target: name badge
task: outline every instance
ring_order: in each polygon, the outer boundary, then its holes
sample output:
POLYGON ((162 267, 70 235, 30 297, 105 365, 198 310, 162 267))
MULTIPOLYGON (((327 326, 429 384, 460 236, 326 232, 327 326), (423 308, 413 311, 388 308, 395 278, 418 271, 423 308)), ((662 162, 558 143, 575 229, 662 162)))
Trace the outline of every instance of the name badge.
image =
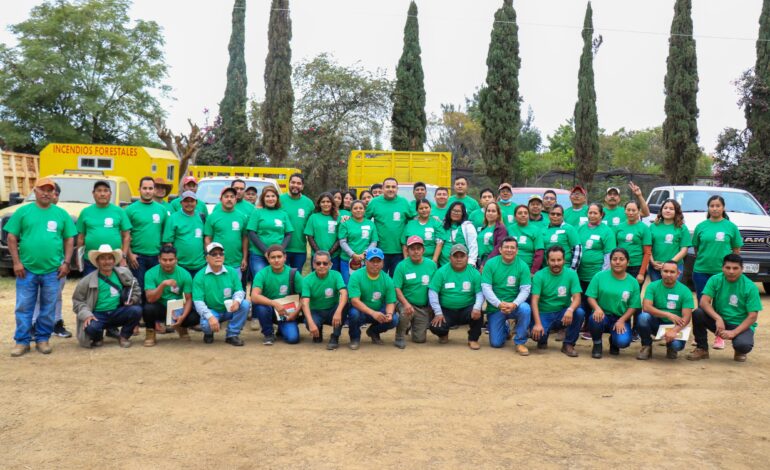
POLYGON ((590 239, 598 241, 602 239, 601 238, 600 235, 592 235, 591 234, 590 239))
POLYGON ((361 227, 362 231, 365 230, 369 231, 371 230, 371 226, 369 225, 362 225, 361 227))
POLYGON ((676 294, 668 294, 667 298, 668 300, 672 300, 676 301, 679 300, 680 296, 676 294))
POLYGON ((445 283, 444 286, 445 289, 451 289, 455 288, 455 283, 451 282, 447 283, 445 283))
POLYGON ((565 230, 559 229, 558 231, 557 229, 555 233, 558 235, 558 234, 562 234, 566 232, 565 230))
POLYGON ((416 273, 408 273, 405 275, 405 279, 410 280, 416 279, 416 273))
POLYGON ((579 220, 579 225, 582 225, 587 223, 588 222, 588 218, 586 217, 580 217, 579 220))

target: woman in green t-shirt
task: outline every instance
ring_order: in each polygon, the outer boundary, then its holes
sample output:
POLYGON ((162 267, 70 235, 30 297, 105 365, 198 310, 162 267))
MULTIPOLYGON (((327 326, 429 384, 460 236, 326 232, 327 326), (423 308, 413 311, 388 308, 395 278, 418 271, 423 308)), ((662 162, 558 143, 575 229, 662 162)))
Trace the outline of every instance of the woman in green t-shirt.
POLYGON ((696 253, 695 263, 693 269, 692 279, 696 289, 696 294, 699 302, 704 288, 709 278, 722 272, 722 263, 724 256, 732 252, 740 255, 740 248, 743 244, 743 239, 737 226, 729 220, 725 210, 725 201, 721 196, 715 195, 708 198, 708 218, 696 226, 692 238, 692 245, 696 253))
POLYGON ((432 210, 432 205, 428 199, 420 199, 415 202, 417 217, 409 221, 405 227, 401 237, 401 242, 404 258, 408 257, 406 245, 407 240, 412 236, 418 236, 423 239, 424 252, 423 256, 434 261, 437 265, 440 256, 446 235, 442 223, 431 214, 432 210))
POLYGON ((372 193, 368 190, 363 190, 360 195, 360 199, 364 204, 365 208, 367 206, 369 202, 373 199, 373 197, 372 193))
POLYGON ((379 240, 375 223, 368 219, 364 219, 365 211, 365 206, 362 201, 358 200, 351 204, 351 217, 340 223, 338 233, 339 241, 341 250, 340 263, 340 272, 346 285, 348 284, 351 266, 354 270, 360 268, 363 264, 365 257, 366 251, 370 248, 376 247, 379 240))
POLYGON ((629 264, 627 268, 627 272, 638 281, 641 286, 644 282, 651 254, 651 248, 652 242, 649 227, 640 221, 640 213, 638 205, 636 201, 628 201, 624 207, 625 208, 626 222, 622 223, 615 229, 616 243, 617 247, 626 249, 629 254, 629 264))
POLYGON ((684 223, 684 217, 679 203, 673 199, 667 199, 661 206, 654 223, 650 225, 650 229, 652 241, 652 253, 648 273, 652 282, 660 280, 662 265, 668 261, 675 261, 679 267, 679 273, 678 280, 681 281, 683 276, 683 261, 691 244, 691 236, 688 228, 684 223))
POLYGON ((309 217, 305 227, 304 233, 307 237, 307 240, 312 249, 313 253, 321 250, 328 251, 332 257, 332 269, 340 271, 340 248, 338 238, 338 224, 339 214, 337 208, 334 203, 333 195, 329 192, 324 192, 319 195, 316 201, 314 212, 309 217))
POLYGON ((268 264, 264 254, 268 247, 275 244, 281 245, 285 249, 290 242, 294 230, 287 214, 281 209, 278 191, 275 187, 265 186, 259 198, 259 208, 253 210, 249 216, 246 228, 250 244, 249 262, 252 278, 268 264))
POLYGON ((477 237, 477 241, 479 252, 479 267, 483 267, 484 263, 488 260, 500 254, 500 248, 504 239, 508 236, 507 230, 503 222, 501 209, 497 202, 490 202, 485 206, 483 223, 477 237))
POLYGON ((441 251, 440 265, 449 264, 451 247, 455 244, 460 244, 465 246, 468 250, 468 264, 475 267, 478 257, 477 232, 471 221, 468 218, 467 211, 465 205, 459 201, 455 201, 449 207, 447 211, 443 222, 443 226, 445 233, 445 239, 443 247, 441 251))
POLYGON ((518 205, 514 212, 515 223, 507 225, 507 230, 509 235, 516 238, 518 242, 518 252, 517 257, 525 262, 530 269, 531 273, 535 273, 540 269, 543 259, 543 251, 542 228, 539 224, 531 222, 529 218, 529 208, 525 205, 518 205))
POLYGON ((338 212, 339 217, 350 217, 351 214, 349 208, 349 204, 346 208, 344 204, 345 193, 342 190, 336 189, 331 191, 334 203, 335 206, 338 212))
POLYGON ((558 204, 554 204, 548 213, 549 223, 548 227, 542 233, 544 253, 552 246, 560 246, 564 251, 565 258, 564 263, 565 267, 571 267, 571 269, 576 270, 581 258, 582 250, 576 228, 564 222, 564 209, 562 205, 558 204))

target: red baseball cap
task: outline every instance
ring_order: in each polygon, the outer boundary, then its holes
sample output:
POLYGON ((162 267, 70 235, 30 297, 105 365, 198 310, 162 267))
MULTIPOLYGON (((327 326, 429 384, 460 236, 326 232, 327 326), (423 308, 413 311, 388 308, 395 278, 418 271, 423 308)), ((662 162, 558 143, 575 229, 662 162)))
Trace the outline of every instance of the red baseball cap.
POLYGON ((575 192, 578 191, 584 194, 585 196, 587 193, 587 192, 585 188, 579 185, 575 185, 570 192, 570 194, 575 192))
POLYGON ((198 184, 197 180, 194 176, 190 175, 186 176, 182 179, 182 186, 183 186, 191 182, 196 184, 197 185, 198 184))

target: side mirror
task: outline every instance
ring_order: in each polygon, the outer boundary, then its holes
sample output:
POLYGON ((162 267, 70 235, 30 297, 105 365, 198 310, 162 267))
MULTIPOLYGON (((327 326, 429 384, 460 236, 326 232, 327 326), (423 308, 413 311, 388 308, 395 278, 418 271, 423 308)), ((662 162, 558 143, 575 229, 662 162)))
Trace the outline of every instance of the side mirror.
POLYGON ((649 204, 648 206, 651 214, 658 214, 660 210, 661 206, 660 204, 649 204))

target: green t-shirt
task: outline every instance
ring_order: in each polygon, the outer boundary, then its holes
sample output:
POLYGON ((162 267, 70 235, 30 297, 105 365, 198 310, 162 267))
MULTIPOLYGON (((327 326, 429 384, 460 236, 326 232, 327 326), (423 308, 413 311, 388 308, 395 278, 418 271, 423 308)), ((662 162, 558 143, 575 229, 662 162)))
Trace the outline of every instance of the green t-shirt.
MULTIPOLYGON (((531 285, 530 267, 518 256, 509 264, 505 263, 502 256, 497 256, 491 259, 485 264, 481 277, 481 283, 491 285, 495 294, 500 301, 507 302, 513 302, 519 294, 521 286, 531 285)), ((487 302, 486 313, 492 313, 498 311, 498 309, 487 302)))
POLYGON ((444 230, 444 241, 441 254, 439 260, 439 265, 444 265, 450 263, 450 253, 453 245, 458 244, 468 247, 468 244, 461 224, 457 224, 453 223, 449 228, 444 230))
POLYGON ((305 195, 300 195, 298 199, 294 199, 287 193, 280 196, 281 209, 287 213, 294 230, 292 238, 287 248, 287 252, 296 253, 306 253, 306 237, 304 231, 307 220, 313 212, 315 207, 313 201, 305 195))
POLYGON ((453 195, 448 198, 447 207, 450 207, 455 201, 461 202, 465 206, 467 214, 470 214, 479 209, 480 207, 479 203, 472 197, 467 195, 461 199, 454 195, 453 195))
MULTIPOLYGON (((209 212, 206 204, 203 200, 197 199, 195 211, 205 216, 209 216, 209 212)), ((177 197, 170 202, 170 207, 173 212, 183 212, 181 201, 182 203, 181 197, 177 197)))
POLYGON ((243 288, 237 272, 234 268, 223 266, 222 270, 219 275, 212 272, 208 272, 208 267, 200 270, 193 279, 192 297, 193 301, 203 301, 209 309, 222 313, 226 311, 224 300, 230 300, 236 292, 243 291, 243 288))
POLYGON ((583 251, 580 265, 578 269, 579 280, 586 282, 591 281, 592 277, 602 269, 604 262, 604 256, 610 253, 616 246, 616 242, 615 235, 609 227, 603 224, 590 228, 587 223, 578 227, 577 232, 583 251))
POLYGON ((549 268, 542 269, 536 273, 533 279, 531 295, 539 295, 538 304, 540 314, 558 312, 569 307, 572 302, 572 295, 582 293, 582 290, 577 273, 568 267, 564 267, 559 275, 554 275, 549 268))
MULTIPOLYGON (((610 270, 600 272, 593 277, 586 291, 586 296, 595 299, 598 304, 605 313, 620 317, 626 312, 628 308, 641 308, 640 289, 639 284, 635 278, 627 274, 623 280, 616 279, 610 270)), ((609 227, 601 225, 610 231, 609 227)))
POLYGON ((394 287, 402 290, 403 295, 413 305, 420 307, 428 305, 428 291, 431 279, 437 270, 437 265, 430 259, 424 256, 421 264, 415 264, 410 258, 406 258, 397 265, 394 274, 393 279, 394 287))
POLYGON ((350 210, 344 209, 338 209, 339 215, 340 218, 347 217, 352 217, 352 214, 350 210))
POLYGON ((192 278, 188 271, 177 265, 172 273, 165 272, 160 265, 156 265, 145 273, 144 283, 145 282, 144 290, 155 290, 164 280, 173 279, 178 283, 176 287, 165 286, 162 293, 159 302, 166 307, 168 301, 172 300, 183 299, 185 294, 192 294, 192 278))
POLYGON ((204 228, 204 236, 211 237, 212 241, 223 245, 225 256, 225 265, 235 267, 239 267, 243 258, 242 249, 243 237, 245 236, 246 218, 242 213, 235 210, 228 212, 221 210, 213 212, 207 217, 204 228))
POLYGON ((588 225, 588 205, 584 205, 580 210, 576 210, 571 206, 564 208, 564 222, 577 228, 583 225, 588 225))
POLYGON ((468 219, 472 222, 477 231, 481 229, 483 225, 484 221, 484 216, 485 216, 483 208, 479 208, 468 215, 468 219))
POLYGON ((685 224, 677 229, 673 223, 669 224, 662 222, 660 223, 654 223, 649 226, 652 242, 652 259, 659 262, 664 262, 672 259, 682 248, 686 248, 692 246, 691 237, 689 230, 685 224))
POLYGON ((402 233, 408 221, 415 216, 415 211, 413 205, 408 202, 405 198, 397 195, 394 199, 388 200, 383 196, 378 196, 371 200, 367 206, 365 216, 367 219, 371 218, 375 223, 379 237, 379 246, 385 254, 398 254, 402 253, 401 244, 401 239, 402 233))
POLYGON ((535 220, 529 219, 529 225, 532 225, 538 228, 541 233, 550 225, 550 220, 547 213, 543 212, 539 220, 535 220))
MULTIPOLYGON (((721 316, 725 323, 736 326, 741 324, 747 317, 749 312, 760 312, 762 308, 758 287, 747 276, 742 275, 734 282, 728 282, 723 273, 711 277, 705 286, 702 294, 711 297, 714 310, 721 316)), ((757 322, 750 327, 752 331, 756 329, 757 322)))
POLYGON ((201 269, 206 263, 204 255, 205 250, 203 236, 204 224, 199 213, 194 211, 192 215, 188 215, 183 211, 173 212, 167 221, 164 229, 162 243, 170 243, 177 249, 178 264, 186 269, 195 270, 201 269))
POLYGON ((47 274, 58 270, 64 260, 63 240, 76 236, 78 232, 69 214, 63 209, 52 204, 46 209, 41 208, 35 203, 30 203, 21 206, 17 209, 3 228, 7 232, 16 236, 19 240, 18 250, 21 262, 27 270, 37 275, 47 274))
MULTIPOLYGON (((360 223, 351 217, 343 222, 339 224, 338 235, 339 239, 347 239, 347 243, 354 253, 359 254, 364 253, 371 243, 379 241, 376 225, 371 220, 364 218, 360 223)), ((343 261, 350 261, 350 256, 341 249, 340 257, 343 261)))
POLYGON ((85 248, 86 256, 89 251, 98 249, 103 244, 108 244, 113 249, 122 249, 122 239, 121 232, 131 230, 132 226, 130 221, 123 209, 113 204, 109 204, 105 207, 101 208, 94 204, 83 209, 78 217, 76 225, 79 234, 83 234, 85 241, 85 248))
POLYGON ((616 237, 616 246, 627 250, 629 254, 629 261, 628 266, 641 266, 643 257, 643 246, 652 246, 652 241, 649 227, 644 223, 640 221, 632 225, 625 223, 621 224, 615 231, 616 237))
POLYGON ((435 253, 439 239, 443 245, 446 235, 442 223, 431 216, 426 223, 422 223, 417 219, 413 219, 408 222, 401 237, 401 244, 405 246, 408 238, 415 235, 422 238, 425 249, 424 257, 432 259, 435 253))
MULTIPOLYGON (((282 244, 285 234, 295 231, 286 212, 278 209, 259 208, 252 211, 248 219, 246 226, 246 230, 255 232, 264 244, 268 247, 274 244, 282 244)), ((250 242, 250 252, 263 256, 263 252, 250 242)))
POLYGON ((147 203, 140 201, 135 201, 124 210, 132 225, 131 234, 131 251, 135 254, 139 254, 147 256, 157 256, 160 251, 162 234, 164 225, 168 217, 166 209, 160 204, 154 201, 147 203))
POLYGON ((431 210, 431 216, 434 217, 438 218, 442 224, 444 220, 449 207, 448 203, 445 207, 441 208, 440 208, 436 205, 433 206, 431 210))
POLYGON ((98 280, 98 289, 97 300, 94 311, 103 312, 113 311, 119 307, 122 288, 122 285, 118 276, 114 270, 109 277, 109 280, 115 285, 119 287, 117 288, 113 287, 102 279, 97 272, 98 280))
MULTIPOLYGON (((234 206, 234 210, 238 211, 244 216, 245 220, 248 220, 252 212, 256 209, 255 205, 244 199, 242 201, 236 202, 234 206)), ((222 206, 220 201, 214 208, 211 213, 217 212, 222 210, 222 206)))
POLYGON ((385 271, 381 271, 376 279, 371 279, 368 274, 366 268, 354 271, 351 275, 348 284, 349 298, 358 298, 368 307, 375 311, 379 311, 387 304, 396 303, 396 298, 394 285, 392 280, 385 271))
MULTIPOLYGON (((577 231, 573 226, 564 223, 560 226, 550 226, 545 229, 542 234, 543 244, 544 250, 548 250, 552 246, 558 245, 564 249, 565 266, 569 267, 572 261, 574 247, 580 244, 580 240, 578 236, 577 231)), ((544 254, 544 265, 548 264, 544 254)))
POLYGON ((621 205, 619 205, 613 209, 607 208, 609 207, 604 207, 604 215, 602 223, 610 227, 614 231, 612 232, 617 232, 618 228, 623 224, 627 223, 627 219, 625 213, 625 208, 621 205))
POLYGON ((487 225, 489 226, 483 227, 479 230, 477 235, 478 257, 479 259, 484 260, 494 249, 494 235, 495 225, 487 225))
POLYGON ((726 219, 717 222, 707 219, 697 224, 692 237, 692 245, 697 251, 693 272, 712 274, 721 273, 723 258, 735 248, 743 247, 743 239, 736 225, 732 222, 726 219))
POLYGON ((340 291, 347 288, 340 273, 334 270, 330 270, 325 278, 319 278, 316 272, 312 272, 305 277, 302 282, 301 298, 309 298, 309 306, 311 310, 326 310, 338 307, 339 301, 340 291))
POLYGON ((518 242, 518 251, 517 258, 523 261, 531 268, 534 259, 535 251, 544 249, 542 234, 542 227, 531 222, 526 225, 522 226, 517 223, 512 224, 507 226, 507 230, 509 235, 516 238, 518 242))
POLYGON ((515 211, 518 205, 512 202, 510 205, 506 205, 498 203, 501 210, 501 220, 503 225, 507 226, 516 222, 515 217, 515 211))
MULTIPOLYGON (((331 215, 325 215, 320 212, 315 212, 310 215, 304 230, 304 234, 308 236, 312 236, 319 249, 327 251, 331 249, 334 244, 338 239, 338 219, 333 219, 331 215)), ((333 254, 333 257, 339 257, 339 250, 333 254)))
POLYGON ((452 268, 451 264, 446 264, 437 270, 430 283, 430 289, 436 292, 439 297, 439 302, 442 308, 458 309, 465 308, 475 303, 477 294, 481 292, 481 276, 475 268, 469 265, 462 272, 457 272, 452 268))
POLYGON ((290 295, 301 294, 303 285, 303 279, 299 270, 295 270, 294 285, 294 290, 290 292, 290 273, 292 270, 291 266, 285 265, 282 271, 278 273, 274 272, 273 268, 269 265, 259 271, 255 276, 252 284, 252 288, 260 288, 262 295, 272 300, 282 298, 290 295))
POLYGON ((166 210, 167 215, 170 216, 174 211, 173 207, 172 207, 171 203, 165 200, 157 201, 158 200, 154 201, 157 202, 163 206, 166 210))
MULTIPOLYGON (((682 318, 682 309, 688 308, 694 309, 693 293, 683 283, 676 281, 674 286, 669 288, 664 285, 662 279, 650 283, 645 289, 644 299, 651 300, 655 308, 674 314, 682 318)), ((661 323, 671 323, 667 318, 659 318, 661 323)))

